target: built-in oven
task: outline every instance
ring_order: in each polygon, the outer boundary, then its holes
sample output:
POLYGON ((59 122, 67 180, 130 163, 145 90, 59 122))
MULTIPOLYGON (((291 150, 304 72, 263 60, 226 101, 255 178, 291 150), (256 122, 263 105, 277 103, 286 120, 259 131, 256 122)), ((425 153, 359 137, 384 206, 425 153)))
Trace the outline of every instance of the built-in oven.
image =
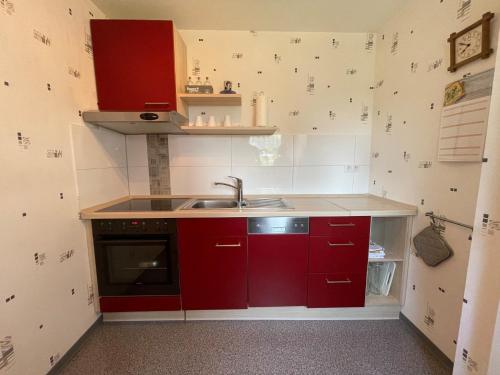
POLYGON ((144 296, 179 295, 179 285, 176 219, 114 219, 112 220, 93 220, 92 224, 99 294, 101 296, 144 296))

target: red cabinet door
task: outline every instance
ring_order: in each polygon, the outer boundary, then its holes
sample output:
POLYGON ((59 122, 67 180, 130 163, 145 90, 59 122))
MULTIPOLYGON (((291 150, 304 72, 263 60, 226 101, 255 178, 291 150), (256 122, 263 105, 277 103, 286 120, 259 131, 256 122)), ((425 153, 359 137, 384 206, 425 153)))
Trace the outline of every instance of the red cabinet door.
POLYGON ((345 273, 323 274, 310 274, 308 282, 308 299, 307 306, 311 308, 342 307, 363 307, 365 302, 365 292, 366 274, 353 273, 343 272, 345 273))
POLYGON ((173 25, 172 21, 108 20, 91 20, 91 30, 98 102, 99 110, 129 111, 158 110, 176 110, 176 97, 173 25))
MULTIPOLYGON (((213 228, 215 232, 222 231, 228 219, 222 219, 217 223, 217 219, 187 219, 178 221, 180 266, 181 297, 183 309, 189 310, 204 309, 240 309, 247 308, 247 237, 241 235, 217 234, 202 234, 209 227, 213 228), (200 231, 195 231, 198 226, 200 231)), ((234 226, 238 227, 238 222, 243 219, 230 219, 236 221, 234 226)))
POLYGON ((300 234, 292 234, 288 235, 249 235, 248 240, 249 245, 248 252, 248 290, 249 306, 255 307, 276 306, 305 306, 307 293, 307 256, 309 236, 300 234))

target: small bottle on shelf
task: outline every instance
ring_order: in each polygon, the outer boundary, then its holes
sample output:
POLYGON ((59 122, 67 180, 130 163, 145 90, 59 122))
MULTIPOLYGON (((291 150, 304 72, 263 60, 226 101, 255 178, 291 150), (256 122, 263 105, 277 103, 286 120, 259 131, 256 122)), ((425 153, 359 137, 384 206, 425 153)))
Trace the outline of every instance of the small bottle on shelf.
POLYGON ((196 81, 195 84, 196 85, 197 85, 201 86, 202 84, 200 77, 198 76, 196 81))
POLYGON ((205 82, 204 81, 204 86, 211 86, 211 83, 208 76, 207 75, 205 82))
POLYGON ((189 75, 187 85, 193 85, 194 84, 190 76, 189 75))

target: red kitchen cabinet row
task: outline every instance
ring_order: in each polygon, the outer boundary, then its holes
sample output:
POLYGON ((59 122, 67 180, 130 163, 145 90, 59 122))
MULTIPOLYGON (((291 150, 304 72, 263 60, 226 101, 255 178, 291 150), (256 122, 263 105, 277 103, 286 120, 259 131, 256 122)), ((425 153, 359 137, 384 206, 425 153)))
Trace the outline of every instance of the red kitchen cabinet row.
POLYGON ((183 310, 205 309, 241 309, 250 307, 281 306, 334 307, 364 307, 370 228, 370 217, 337 217, 333 218, 310 218, 310 235, 294 234, 269 236, 247 235, 247 218, 215 219, 178 219, 181 293, 183 310))
POLYGON ((91 31, 94 63, 98 101, 98 106, 101 111, 172 111, 185 112, 177 102, 177 94, 185 83, 186 69, 186 50, 185 45, 175 29, 172 21, 148 20, 103 20, 91 20, 91 31))

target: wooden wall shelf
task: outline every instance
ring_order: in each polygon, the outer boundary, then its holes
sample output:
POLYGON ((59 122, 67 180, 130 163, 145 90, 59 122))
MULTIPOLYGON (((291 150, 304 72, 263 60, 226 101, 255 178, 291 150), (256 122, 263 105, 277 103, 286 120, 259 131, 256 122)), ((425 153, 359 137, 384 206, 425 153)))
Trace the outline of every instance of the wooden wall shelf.
POLYGON ((178 96, 184 103, 188 105, 205 106, 240 106, 242 101, 241 94, 178 94, 178 96))
POLYGON ((205 126, 201 127, 191 126, 182 126, 180 130, 183 130, 185 134, 196 135, 270 135, 276 132, 279 129, 276 127, 214 127, 209 127, 205 126))

